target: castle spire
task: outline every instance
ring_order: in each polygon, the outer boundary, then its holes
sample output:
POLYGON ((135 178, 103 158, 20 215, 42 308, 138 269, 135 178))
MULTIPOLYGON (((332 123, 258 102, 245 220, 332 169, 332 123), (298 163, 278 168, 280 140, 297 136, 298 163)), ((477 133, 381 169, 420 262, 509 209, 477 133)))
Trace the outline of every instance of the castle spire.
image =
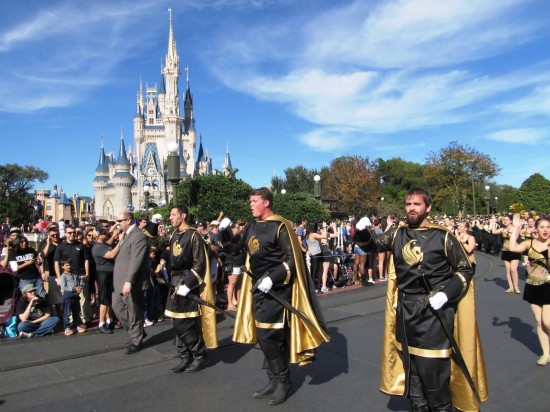
POLYGON ((169 39, 168 44, 167 63, 169 59, 170 60, 173 61, 177 61, 178 59, 176 47, 176 43, 173 36, 172 11, 171 6, 168 10, 170 18, 169 29, 169 39))
POLYGON ((121 128, 121 137, 119 155, 116 164, 121 165, 129 165, 129 163, 124 142, 124 132, 122 126, 121 128))
POLYGON ((104 142, 103 135, 101 135, 100 138, 101 143, 100 146, 100 156, 96 170, 96 172, 101 173, 109 172, 108 171, 108 166, 104 149, 104 142))

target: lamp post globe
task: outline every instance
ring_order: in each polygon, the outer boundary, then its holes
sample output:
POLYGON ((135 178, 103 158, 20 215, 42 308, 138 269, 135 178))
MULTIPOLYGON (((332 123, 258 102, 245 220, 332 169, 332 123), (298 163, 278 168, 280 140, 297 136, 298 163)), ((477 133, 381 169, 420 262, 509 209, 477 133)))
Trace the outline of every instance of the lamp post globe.
POLYGON ((317 174, 313 177, 314 183, 314 198, 318 201, 320 201, 321 197, 321 185, 320 180, 321 182, 321 177, 317 174))
POLYGON ((178 153, 179 147, 178 143, 175 141, 171 141, 167 146, 168 154, 167 158, 168 172, 168 180, 172 186, 172 198, 174 205, 177 201, 177 184, 181 181, 180 164, 180 158, 178 153))
POLYGON ((284 195, 287 193, 286 189, 281 189, 281 194, 284 195))
POLYGON ((150 187, 149 185, 145 185, 143 188, 144 200, 145 206, 144 208, 147 214, 148 211, 149 202, 149 198, 150 192, 149 194, 150 187))
POLYGON ((488 185, 485 186, 486 195, 487 213, 488 216, 490 213, 490 186, 488 185))

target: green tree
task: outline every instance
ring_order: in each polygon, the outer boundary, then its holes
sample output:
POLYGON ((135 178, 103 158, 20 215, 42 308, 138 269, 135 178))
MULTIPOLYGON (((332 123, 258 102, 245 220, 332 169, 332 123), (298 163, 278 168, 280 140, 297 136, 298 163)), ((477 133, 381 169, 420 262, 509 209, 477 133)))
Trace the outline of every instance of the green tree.
POLYGON ((279 193, 281 189, 285 189, 289 194, 306 193, 313 193, 313 178, 318 172, 314 170, 309 170, 302 166, 295 166, 297 167, 285 169, 285 179, 278 177, 273 177, 271 183, 274 192, 279 193))
POLYGON ((225 216, 233 220, 241 219, 246 220, 250 219, 249 199, 249 195, 252 190, 250 185, 232 175, 227 176, 221 175, 210 175, 206 176, 198 176, 185 180, 178 185, 178 196, 177 203, 185 205, 189 208, 189 215, 188 219, 189 223, 194 223, 197 219, 215 220, 223 210, 225 216))
MULTIPOLYGON (((472 207, 472 212, 484 196, 482 189, 486 182, 493 178, 499 173, 500 169, 490 157, 467 145, 461 145, 456 142, 452 142, 438 152, 429 153, 424 169, 424 177, 433 197, 435 208, 441 210, 446 205, 452 204, 454 209, 460 214, 464 213, 468 202, 472 207)), ((483 214, 483 209, 478 211, 483 214)))
POLYGON ((550 212, 550 180, 547 179, 539 173, 535 173, 525 180, 520 187, 519 192, 519 199, 524 204, 527 209, 536 211, 537 212, 550 212))
POLYGON ((48 174, 44 171, 34 166, 21 166, 17 164, 0 165, 0 213, 6 217, 11 219, 12 224, 18 225, 26 223, 35 218, 34 214, 35 212, 32 206, 33 196, 30 192, 36 181, 43 183, 48 178, 48 174))
POLYGON ((325 221, 330 219, 330 214, 323 206, 312 197, 305 194, 274 194, 274 200, 273 211, 289 220, 296 222, 300 221, 301 217, 305 217, 309 220, 325 221))
POLYGON ((378 205, 380 193, 380 185, 376 173, 375 165, 369 161, 367 157, 353 156, 342 156, 332 161, 328 169, 323 174, 323 192, 326 198, 336 198, 340 205, 339 209, 344 212, 358 216, 366 214, 373 211, 378 205))
POLYGON ((423 174, 423 166, 417 163, 404 160, 400 158, 393 158, 386 161, 380 158, 375 161, 376 173, 381 184, 381 196, 385 199, 380 202, 381 206, 381 213, 396 213, 396 211, 402 212, 403 208, 403 202, 405 194, 409 189, 417 187, 425 187, 426 185, 423 174))

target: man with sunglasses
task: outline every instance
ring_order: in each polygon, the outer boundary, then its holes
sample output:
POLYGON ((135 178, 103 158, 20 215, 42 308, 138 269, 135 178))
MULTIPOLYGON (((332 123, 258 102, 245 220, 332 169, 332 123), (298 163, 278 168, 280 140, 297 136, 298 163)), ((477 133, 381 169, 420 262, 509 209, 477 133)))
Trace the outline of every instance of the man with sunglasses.
POLYGON ((57 313, 61 313, 61 305, 62 301, 60 288, 56 280, 57 280, 55 268, 55 252, 59 243, 59 232, 57 226, 53 226, 48 229, 47 236, 40 244, 38 250, 43 261, 44 274, 48 277, 44 284, 47 295, 47 300, 50 305, 56 305, 57 313))
POLYGON ((117 215, 117 222, 123 234, 115 261, 113 273, 113 281, 112 308, 121 323, 130 336, 130 341, 126 346, 126 354, 133 354, 140 351, 146 334, 143 327, 144 321, 145 299, 144 293, 147 289, 151 272, 151 267, 149 259, 149 246, 146 235, 135 224, 134 213, 124 210, 117 215))
POLYGON ((58 284, 60 284, 61 274, 62 274, 61 265, 61 261, 71 261, 72 273, 80 276, 80 283, 82 286, 82 290, 80 294, 80 302, 82 313, 82 319, 89 327, 92 317, 92 311, 90 307, 89 282, 90 264, 89 260, 90 258, 84 246, 76 237, 76 228, 70 224, 65 227, 65 240, 60 243, 56 249, 54 257, 55 272, 57 277, 58 284))

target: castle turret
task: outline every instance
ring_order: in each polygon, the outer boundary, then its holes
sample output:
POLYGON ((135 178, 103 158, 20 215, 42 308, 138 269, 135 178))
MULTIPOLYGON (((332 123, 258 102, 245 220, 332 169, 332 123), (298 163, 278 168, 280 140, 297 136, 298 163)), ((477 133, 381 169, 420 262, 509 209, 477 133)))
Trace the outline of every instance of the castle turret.
POLYGON ((113 202, 114 212, 117 213, 127 208, 127 206, 132 204, 132 200, 131 189, 134 183, 134 178, 130 172, 131 166, 126 151, 123 129, 121 129, 120 149, 118 157, 113 167, 114 174, 111 179, 114 189, 115 196, 113 202))

